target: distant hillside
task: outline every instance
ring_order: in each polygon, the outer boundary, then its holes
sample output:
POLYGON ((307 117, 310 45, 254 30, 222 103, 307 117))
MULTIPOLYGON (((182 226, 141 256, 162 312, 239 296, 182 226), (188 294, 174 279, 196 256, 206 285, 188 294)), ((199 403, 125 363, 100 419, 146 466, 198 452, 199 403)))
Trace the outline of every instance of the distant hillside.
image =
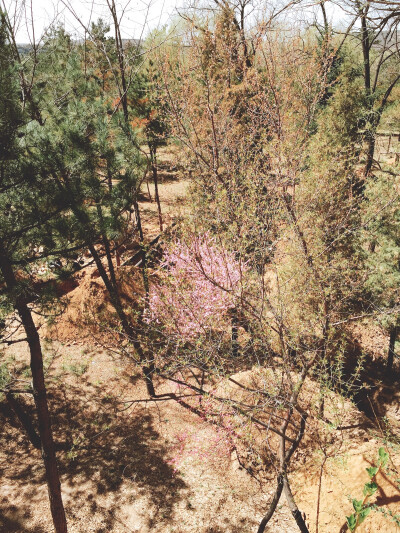
POLYGON ((23 44, 17 43, 17 48, 20 55, 23 55, 29 53, 31 49, 31 44, 23 44))

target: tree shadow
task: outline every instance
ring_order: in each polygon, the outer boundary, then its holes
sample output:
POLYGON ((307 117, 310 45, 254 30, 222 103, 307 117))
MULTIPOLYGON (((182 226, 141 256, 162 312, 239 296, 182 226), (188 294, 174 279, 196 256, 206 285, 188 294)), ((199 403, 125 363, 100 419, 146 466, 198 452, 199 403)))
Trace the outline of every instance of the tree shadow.
MULTIPOLYGON (((20 520, 14 517, 12 513, 7 513, 3 514, 0 510, 0 533, 22 533, 26 530, 20 520)), ((46 533, 44 529, 40 525, 29 530, 29 533, 46 533)))
MULTIPOLYGON (((158 521, 171 519, 176 503, 188 496, 188 487, 169 462, 169 450, 157 430, 153 413, 144 406, 136 404, 134 411, 118 411, 121 407, 117 393, 113 394, 101 387, 88 382, 87 378, 81 376, 76 384, 54 383, 49 386, 49 400, 63 489, 66 494, 66 505, 67 517, 71 510, 79 508, 83 502, 89 505, 92 513, 101 513, 103 527, 97 531, 109 532, 120 522, 119 509, 122 503, 128 504, 120 492, 131 490, 137 498, 146 497, 151 503, 152 511, 147 520, 150 526, 158 521), (107 507, 103 503, 105 495, 107 500, 107 507)), ((23 487, 17 502, 25 502, 15 510, 18 520, 8 517, 6 510, 10 503, 5 497, 0 503, 0 509, 11 525, 1 531, 24 531, 22 525, 31 514, 32 500, 29 494, 39 494, 39 485, 42 501, 46 488, 40 452, 33 449, 20 429, 9 423, 7 432, 1 436, 3 451, 6 457, 5 464, 14 463, 14 468, 0 469, 2 476, 23 487), (7 446, 7 442, 14 438, 14 446, 7 446), (16 526, 10 529, 14 519, 16 526), (19 436, 16 443, 15 433, 19 436)))
POLYGON ((385 373, 386 365, 386 361, 380 358, 377 361, 370 352, 364 350, 361 344, 355 336, 349 334, 344 369, 344 378, 350 380, 355 371, 360 361, 362 361, 362 367, 357 378, 354 382, 355 388, 353 399, 359 410, 362 411, 375 425, 377 417, 381 417, 386 415, 387 408, 393 401, 393 399, 399 388, 394 385, 400 378, 398 365, 396 362, 389 377, 385 373))
POLYGON ((80 478, 95 480, 95 493, 93 497, 93 507, 96 508, 96 494, 117 493, 124 483, 134 483, 139 494, 148 494, 156 509, 156 515, 161 515, 167 520, 172 514, 175 503, 181 498, 180 494, 186 485, 180 477, 176 476, 173 467, 168 461, 168 449, 160 439, 160 435, 155 426, 152 413, 145 407, 138 406, 133 413, 131 411, 117 412, 120 407, 118 399, 108 394, 102 395, 98 388, 92 387, 92 395, 87 392, 83 395, 80 387, 69 388, 67 392, 63 391, 63 396, 72 399, 68 403, 68 410, 63 408, 65 400, 57 403, 58 408, 53 412, 58 428, 68 428, 70 432, 69 441, 73 444, 66 456, 70 460, 63 464, 62 474, 74 488, 74 498, 77 502, 84 495, 75 479, 80 478))

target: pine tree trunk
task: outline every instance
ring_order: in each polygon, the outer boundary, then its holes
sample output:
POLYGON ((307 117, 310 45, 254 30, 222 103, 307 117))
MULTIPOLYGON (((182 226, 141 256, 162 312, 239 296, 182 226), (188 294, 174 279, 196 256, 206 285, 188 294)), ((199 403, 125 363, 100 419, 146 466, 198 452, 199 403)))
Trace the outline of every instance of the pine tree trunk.
POLYGON ((158 188, 158 171, 157 164, 156 147, 150 145, 151 163, 152 168, 153 178, 155 189, 155 197, 157 205, 160 230, 162 233, 163 229, 163 223, 161 207, 158 188))
MULTIPOLYGON (((43 367, 43 360, 40 339, 29 308, 23 296, 18 295, 15 300, 14 305, 19 315, 25 331, 29 346, 31 359, 30 363, 32 375, 33 393, 37 411, 42 452, 46 475, 51 512, 56 533, 67 533, 67 524, 62 499, 60 482, 48 406, 43 367)), ((13 290, 17 284, 11 263, 0 248, 0 268, 8 289, 13 290)))

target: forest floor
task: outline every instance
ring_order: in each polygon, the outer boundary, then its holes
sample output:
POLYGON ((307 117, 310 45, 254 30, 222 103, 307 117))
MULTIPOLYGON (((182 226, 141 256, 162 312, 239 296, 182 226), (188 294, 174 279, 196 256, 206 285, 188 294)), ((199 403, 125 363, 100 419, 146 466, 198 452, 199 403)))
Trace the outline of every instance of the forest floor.
MULTIPOLYGON (((60 468, 62 488, 70 533, 255 533, 275 487, 273 475, 260 484, 243 469, 224 434, 173 400, 148 402, 145 387, 137 369, 125 356, 112 349, 105 340, 74 320, 86 302, 102 305, 103 288, 93 266, 77 274, 78 286, 68 294, 69 304, 67 311, 51 328, 41 327, 47 373, 46 377, 60 468)), ((351 425, 335 432, 321 476, 321 465, 324 459, 318 448, 301 448, 296 456, 296 473, 291 475, 295 497, 307 520, 311 532, 316 532, 315 517, 319 511, 318 533, 340 533, 347 515, 352 513, 351 497, 361 499, 363 487, 368 478, 365 468, 374 462, 384 439, 385 428, 380 427, 361 414, 351 425)), ((31 446, 6 404, 0 402, 0 421, 2 425, 0 448, 0 533, 49 533, 53 531, 40 452, 31 446)), ((168 172, 161 175, 160 194, 165 224, 169 226, 177 215, 187 212, 186 195, 190 181, 168 172)), ((382 356, 387 340, 380 331, 370 325, 354 327, 355 344, 376 359, 382 356)), ((400 512, 400 494, 391 478, 380 476, 376 503, 387 505, 392 513, 400 512)), ((283 498, 267 529, 268 533, 291 533, 298 530, 283 498)), ((357 531, 361 533, 389 533, 399 531, 394 522, 373 511, 357 531)), ((383 395, 371 397, 376 410, 390 417, 394 426, 400 419, 398 397, 393 389, 385 405, 383 395)), ((142 210, 146 232, 151 237, 158 235, 156 203, 148 200, 143 186, 142 210)), ((8 347, 5 356, 28 377, 28 351, 22 343, 8 347)), ((394 468, 400 468, 400 453, 398 445, 389 449, 394 468)), ((171 385, 159 383, 156 392, 176 391, 171 385)), ((28 397, 24 402, 32 410, 32 402, 28 397)))

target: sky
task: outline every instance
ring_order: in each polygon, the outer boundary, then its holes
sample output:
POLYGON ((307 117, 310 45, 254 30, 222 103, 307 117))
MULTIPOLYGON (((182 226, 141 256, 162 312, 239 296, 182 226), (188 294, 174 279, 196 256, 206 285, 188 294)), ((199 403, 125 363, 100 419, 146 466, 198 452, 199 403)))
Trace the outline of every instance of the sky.
MULTIPOLYGON (((32 20, 34 21, 35 35, 36 42, 50 24, 56 20, 64 24, 66 30, 77 38, 83 36, 83 27, 77 20, 77 16, 87 27, 101 17, 108 21, 107 0, 0 0, 15 23, 17 28, 17 43, 31 43, 32 31, 32 20)), ((146 35, 149 30, 153 30, 169 23, 183 4, 184 0, 116 0, 119 13, 124 12, 122 28, 123 38, 140 38, 146 35)), ((342 13, 337 7, 331 7, 329 14, 335 25, 340 22, 342 13)))
MULTIPOLYGON (((82 25, 76 20, 75 13, 84 24, 90 26, 90 22, 95 22, 101 17, 108 19, 106 0, 1 0, 4 4, 9 15, 13 22, 15 21, 17 29, 16 35, 18 43, 28 43, 32 34, 32 20, 34 21, 35 35, 36 40, 54 20, 59 20, 68 32, 77 37, 82 35, 83 31, 82 25)), ((169 22, 176 12, 177 0, 130 0, 118 1, 119 13, 124 9, 123 38, 139 38, 150 30, 161 27, 169 22)))

